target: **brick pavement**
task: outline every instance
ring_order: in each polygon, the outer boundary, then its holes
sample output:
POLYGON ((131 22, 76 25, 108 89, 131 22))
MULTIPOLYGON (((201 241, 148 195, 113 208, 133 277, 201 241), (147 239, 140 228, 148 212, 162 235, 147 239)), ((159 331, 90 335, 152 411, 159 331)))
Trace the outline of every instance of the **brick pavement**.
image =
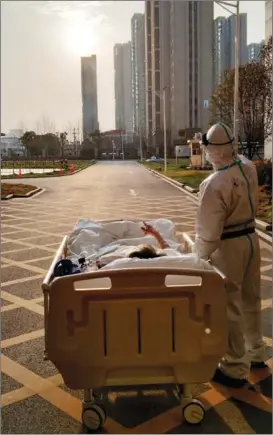
MULTIPOLYGON (((96 184, 93 191, 87 193, 88 202, 81 199, 75 180, 76 192, 72 186, 66 197, 58 197, 57 187, 49 194, 26 200, 18 200, 2 203, 2 264, 1 268, 2 288, 1 296, 2 306, 2 354, 1 358, 2 380, 2 433, 82 433, 81 418, 81 403, 82 393, 71 391, 63 385, 61 377, 51 362, 43 362, 43 300, 40 284, 64 235, 70 232, 78 217, 86 216, 96 219, 108 219, 130 218, 147 220, 157 217, 167 217, 175 222, 178 233, 185 231, 193 236, 196 205, 185 195, 139 168, 139 181, 134 181, 133 189, 129 189, 126 196, 119 194, 118 179, 113 178, 110 193, 101 199, 96 193, 96 184), (139 195, 138 184, 144 180, 150 187, 139 195)), ((209 383, 198 388, 199 397, 205 404, 207 411, 206 418, 201 427, 197 428, 181 425, 181 409, 170 389, 161 388, 155 391, 147 388, 140 397, 138 388, 127 391, 102 391, 108 417, 105 430, 110 433, 272 433, 272 383, 270 370, 252 372, 249 386, 239 391, 223 388, 209 383)), ((262 254, 262 277, 264 334, 267 345, 269 366, 271 366, 272 332, 272 266, 271 247, 261 242, 262 254)), ((95 167, 86 172, 90 178, 95 167)), ((132 172, 129 164, 127 173, 132 172)), ((112 171, 112 165, 105 169, 112 171)), ((80 183, 85 179, 82 173, 80 183)), ((77 178, 80 174, 69 179, 77 178)))

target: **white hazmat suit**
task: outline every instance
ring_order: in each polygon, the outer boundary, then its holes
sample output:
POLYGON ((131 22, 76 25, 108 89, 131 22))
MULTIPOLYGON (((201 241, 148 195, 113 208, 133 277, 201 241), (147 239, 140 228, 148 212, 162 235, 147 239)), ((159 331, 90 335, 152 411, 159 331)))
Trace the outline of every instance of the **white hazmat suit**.
POLYGON ((200 186, 199 205, 196 222, 196 228, 195 251, 200 258, 209 260, 226 275, 230 282, 227 286, 227 311, 229 330, 229 340, 228 351, 220 363, 218 371, 232 380, 240 380, 245 381, 248 377, 251 363, 261 363, 265 360, 261 314, 260 265, 260 253, 258 236, 255 232, 255 217, 258 200, 258 183, 255 165, 243 156, 235 156, 233 148, 233 136, 229 128, 220 122, 210 128, 207 134, 203 136, 203 143, 206 147, 206 157, 213 165, 214 171, 200 186))

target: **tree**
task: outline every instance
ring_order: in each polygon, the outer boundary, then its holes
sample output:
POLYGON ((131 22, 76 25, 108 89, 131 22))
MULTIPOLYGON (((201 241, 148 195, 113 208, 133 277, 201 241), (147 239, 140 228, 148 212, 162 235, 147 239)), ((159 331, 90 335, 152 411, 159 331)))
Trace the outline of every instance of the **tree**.
POLYGON ((89 138, 85 138, 83 142, 82 143, 81 149, 80 153, 82 158, 87 159, 87 160, 92 159, 95 157, 94 154, 94 147, 91 142, 89 138))
POLYGON ((60 146, 59 139, 56 135, 52 133, 48 133, 43 135, 37 135, 32 131, 27 131, 21 138, 21 142, 24 144, 29 155, 34 156, 39 156, 48 155, 55 156, 59 155, 60 146))
POLYGON ((67 137, 68 133, 66 132, 61 132, 59 136, 60 140, 61 150, 61 156, 63 159, 64 155, 64 146, 67 140, 67 137))
POLYGON ((101 143, 104 137, 103 133, 99 130, 95 130, 94 132, 90 133, 89 134, 89 138, 90 138, 93 143, 94 141, 95 147, 95 158, 98 158, 100 153, 101 147, 101 143))
POLYGON ((27 151, 27 153, 31 155, 33 150, 33 141, 36 137, 36 133, 33 131, 26 131, 20 139, 22 144, 24 145, 27 151))
POLYGON ((60 142, 58 136, 52 133, 49 133, 42 135, 39 137, 40 141, 40 147, 43 151, 44 154, 48 156, 59 156, 60 152, 60 142))
POLYGON ((264 44, 260 54, 260 58, 261 62, 264 66, 265 70, 265 73, 267 77, 267 86, 268 88, 266 94, 266 99, 265 106, 266 104, 265 117, 265 139, 272 134, 272 37, 271 35, 266 44, 264 44))
MULTIPOLYGON (((270 40, 265 46, 262 52, 267 64, 264 62, 253 62, 240 67, 239 72, 239 129, 246 144, 248 158, 252 159, 257 150, 257 144, 263 144, 265 138, 271 133, 272 125, 272 56, 270 60, 270 40), (271 63, 271 76, 270 73, 270 61, 271 63)), ((211 99, 210 109, 214 119, 223 121, 229 126, 233 125, 234 89, 234 82, 235 70, 225 71, 223 83, 217 87, 211 99)), ((271 51, 272 49, 272 37, 271 39, 271 51)))
POLYGON ((50 120, 47 116, 43 116, 42 118, 36 121, 36 125, 35 127, 38 135, 39 133, 40 135, 50 133, 54 134, 56 132, 56 128, 54 122, 50 120))

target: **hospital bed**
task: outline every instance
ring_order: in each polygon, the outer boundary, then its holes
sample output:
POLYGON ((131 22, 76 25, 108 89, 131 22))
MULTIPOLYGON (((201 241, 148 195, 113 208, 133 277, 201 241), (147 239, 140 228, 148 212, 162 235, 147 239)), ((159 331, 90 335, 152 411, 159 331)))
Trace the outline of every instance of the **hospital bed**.
MULTIPOLYGON (((62 376, 67 388, 84 390, 82 418, 83 424, 91 431, 95 432, 101 429, 106 420, 107 416, 96 395, 96 389, 104 387, 117 387, 171 384, 181 403, 181 419, 191 424, 201 423, 205 415, 204 405, 193 397, 192 391, 194 386, 211 380, 220 358, 224 355, 227 348, 227 331, 225 277, 217 270, 172 269, 164 268, 108 270, 92 272, 53 278, 53 273, 56 263, 67 255, 68 236, 62 242, 51 265, 42 285, 44 297, 45 345, 45 358, 54 364, 62 376), (168 285, 168 277, 176 277, 175 284, 168 285)), ((192 240, 184 233, 184 249, 190 252, 192 240)))

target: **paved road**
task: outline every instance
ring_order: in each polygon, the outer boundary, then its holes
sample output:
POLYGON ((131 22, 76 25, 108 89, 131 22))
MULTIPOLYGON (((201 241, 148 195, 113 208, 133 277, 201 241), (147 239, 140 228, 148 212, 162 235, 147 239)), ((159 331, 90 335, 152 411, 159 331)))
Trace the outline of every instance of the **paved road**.
MULTIPOLYGON (((42 279, 63 236, 70 231, 76 220, 80 217, 99 219, 132 218, 146 220, 157 217, 166 217, 175 221, 178 233, 185 230, 193 236, 196 206, 192 199, 132 162, 104 162, 94 166, 70 177, 28 180, 28 183, 46 188, 44 193, 34 198, 13 200, 2 203, 2 295, 2 363, 2 433, 82 433, 81 420, 81 392, 74 392, 66 388, 55 368, 48 362, 43 362, 43 305, 40 287, 42 279)), ((209 384, 200 387, 199 392, 208 410, 202 427, 193 428, 180 424, 180 409, 172 393, 163 389, 156 391, 146 391, 140 399, 135 391, 107 394, 103 391, 105 404, 109 418, 105 429, 110 433, 272 433, 271 399, 272 385, 269 370, 252 374, 249 387, 237 392, 216 388, 209 384)), ((268 356, 271 365, 272 333, 272 291, 272 265, 271 248, 262 242, 262 269, 264 333, 268 346, 268 356)))

